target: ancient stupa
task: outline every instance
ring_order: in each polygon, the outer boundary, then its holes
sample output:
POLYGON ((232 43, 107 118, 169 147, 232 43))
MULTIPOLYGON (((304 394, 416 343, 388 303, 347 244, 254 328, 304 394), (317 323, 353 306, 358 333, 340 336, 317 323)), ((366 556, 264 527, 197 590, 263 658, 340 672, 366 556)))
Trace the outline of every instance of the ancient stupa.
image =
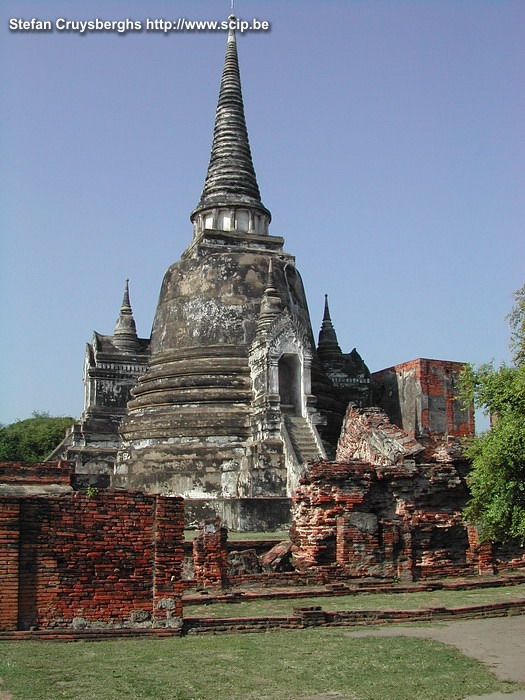
POLYGON ((152 329, 150 361, 146 373, 139 378, 120 429, 122 441, 113 483, 133 488, 185 495, 197 518, 212 507, 232 526, 241 529, 277 526, 288 519, 289 499, 303 460, 326 454, 316 426, 321 420, 312 391, 312 365, 315 349, 305 293, 292 256, 283 251, 283 238, 269 234, 271 214, 262 202, 252 159, 244 113, 235 32, 229 31, 209 165, 200 201, 191 215, 194 239, 178 261, 165 274, 152 329))
POLYGON ((84 413, 53 456, 74 459, 81 484, 102 476, 114 486, 185 496, 189 522, 217 512, 228 526, 240 530, 276 528, 290 520, 290 499, 306 460, 333 456, 348 400, 366 405, 370 394, 369 372, 357 352, 345 356, 339 347, 327 308, 316 352, 304 288, 293 257, 283 250, 283 238, 269 234, 271 214, 262 202, 251 155, 244 113, 235 32, 230 28, 220 88, 210 160, 200 201, 190 216, 194 237, 179 261, 170 266, 165 275, 152 328, 151 341, 137 337, 126 284, 124 301, 113 337, 96 334, 86 350, 84 413))

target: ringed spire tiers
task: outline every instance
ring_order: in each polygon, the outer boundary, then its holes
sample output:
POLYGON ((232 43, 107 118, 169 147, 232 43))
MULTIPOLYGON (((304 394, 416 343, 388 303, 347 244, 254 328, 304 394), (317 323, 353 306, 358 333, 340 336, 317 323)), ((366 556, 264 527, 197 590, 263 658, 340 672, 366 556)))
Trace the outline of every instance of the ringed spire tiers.
POLYGON ((129 280, 126 278, 125 285, 124 294, 119 316, 117 320, 114 332, 114 345, 121 350, 131 352, 136 350, 141 346, 137 335, 135 322, 129 296, 129 280))
MULTIPOLYGON (((210 159, 204 186, 199 203, 190 218, 194 225, 196 237, 205 230, 214 230, 253 234, 267 234, 271 215, 262 203, 252 159, 244 111, 235 30, 230 28, 228 34, 226 52, 215 119, 214 133, 210 159)), ((228 18, 230 22, 235 22, 236 16, 232 14, 228 18)))
POLYGON ((318 354, 321 361, 331 360, 342 356, 342 352, 338 342, 336 333, 331 319, 328 301, 328 295, 325 293, 325 302, 323 319, 318 342, 318 354))

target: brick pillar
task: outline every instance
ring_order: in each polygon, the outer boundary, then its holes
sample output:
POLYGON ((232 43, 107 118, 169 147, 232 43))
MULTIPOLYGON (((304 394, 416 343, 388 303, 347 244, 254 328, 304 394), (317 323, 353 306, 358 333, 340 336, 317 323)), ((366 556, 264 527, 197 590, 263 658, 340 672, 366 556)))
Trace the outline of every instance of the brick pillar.
POLYGON ((467 562, 477 566, 479 575, 491 575, 495 574, 495 564, 494 559, 493 544, 488 541, 480 543, 478 529, 472 525, 468 525, 466 529, 469 543, 469 549, 467 552, 467 562))
POLYGON ((158 626, 176 627, 180 625, 180 619, 182 615, 182 595, 183 591, 182 574, 184 527, 184 500, 179 497, 170 497, 156 496, 154 531, 153 595, 153 621, 158 626))
POLYGON ((16 630, 18 622, 19 558, 19 541, 20 507, 18 499, 0 499, 0 626, 0 630, 16 630))
POLYGON ((418 573, 418 567, 415 565, 413 547, 413 538, 411 530, 405 526, 401 531, 402 548, 397 559, 397 574, 400 581, 413 581, 417 579, 418 573))
POLYGON ((227 529, 221 526, 221 521, 218 517, 204 521, 201 534, 193 542, 193 555, 195 579, 205 586, 219 586, 224 587, 228 586, 227 569, 227 529))

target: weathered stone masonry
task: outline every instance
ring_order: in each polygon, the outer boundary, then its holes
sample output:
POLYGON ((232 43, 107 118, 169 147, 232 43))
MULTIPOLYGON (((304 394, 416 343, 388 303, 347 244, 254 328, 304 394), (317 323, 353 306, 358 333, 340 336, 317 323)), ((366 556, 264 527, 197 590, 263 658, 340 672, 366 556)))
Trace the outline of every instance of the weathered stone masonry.
POLYGON ((42 495, 46 494, 53 495, 71 491, 71 480, 73 476, 73 469, 72 464, 66 461, 59 461, 55 462, 35 463, 13 462, 0 463, 0 496, 11 496, 42 495))
POLYGON ((0 497, 0 629, 20 629, 75 626, 84 627, 149 625, 157 627, 177 625, 181 614, 184 508, 182 499, 109 490, 91 494, 74 492, 56 496, 0 497))
POLYGON ((120 422, 125 414, 131 391, 138 379, 146 370, 149 357, 150 340, 138 337, 130 301, 128 281, 126 282, 122 304, 113 335, 103 335, 94 331, 92 342, 87 344, 84 365, 84 407, 81 419, 69 429, 64 439, 47 460, 65 459, 75 463, 76 480, 78 484, 109 486, 109 476, 113 471, 120 439, 118 432, 120 422))
POLYGON ((291 497, 304 461, 333 455, 346 405, 351 398, 363 406, 369 402, 370 374, 356 350, 344 355, 338 344, 327 306, 317 352, 303 283, 293 256, 285 251, 283 237, 270 234, 271 213, 263 204, 253 164, 245 118, 235 33, 232 29, 228 34, 208 169, 199 203, 190 216, 194 236, 179 260, 168 268, 162 284, 150 339, 138 338, 126 286, 122 307, 113 335, 96 334, 87 349, 84 374, 85 400, 83 415, 51 457, 75 461, 76 485, 109 485, 185 497, 188 521, 192 523, 217 513, 231 529, 276 529, 289 522, 291 497))

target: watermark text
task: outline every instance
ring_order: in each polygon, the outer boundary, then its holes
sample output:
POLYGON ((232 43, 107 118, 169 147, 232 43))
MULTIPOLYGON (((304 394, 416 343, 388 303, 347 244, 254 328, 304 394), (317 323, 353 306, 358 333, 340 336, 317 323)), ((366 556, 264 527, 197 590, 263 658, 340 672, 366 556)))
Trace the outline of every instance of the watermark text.
POLYGON ((147 18, 143 20, 135 20, 128 18, 116 20, 105 20, 98 18, 87 20, 72 20, 64 18, 58 18, 54 20, 43 20, 35 18, 27 19, 13 17, 9 19, 8 25, 11 32, 57 32, 86 34, 96 32, 112 32, 122 34, 133 32, 155 32, 167 34, 177 32, 222 32, 233 30, 241 33, 255 31, 268 31, 272 28, 270 22, 266 20, 231 18, 222 21, 210 20, 191 20, 184 18, 169 19, 159 18, 147 18))

